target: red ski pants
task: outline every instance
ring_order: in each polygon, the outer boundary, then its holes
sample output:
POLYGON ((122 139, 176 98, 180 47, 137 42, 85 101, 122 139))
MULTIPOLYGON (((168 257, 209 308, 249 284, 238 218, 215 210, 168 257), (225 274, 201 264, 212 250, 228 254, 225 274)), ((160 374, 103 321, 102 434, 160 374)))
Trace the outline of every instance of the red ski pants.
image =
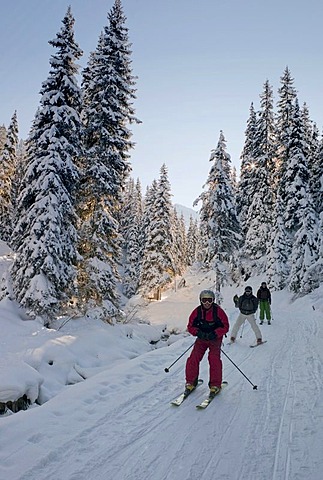
POLYGON ((222 379, 222 363, 221 356, 220 358, 222 338, 218 338, 214 340, 205 340, 197 339, 192 350, 191 354, 186 363, 186 382, 193 385, 199 374, 199 365, 207 349, 209 349, 208 357, 209 365, 209 386, 216 386, 221 387, 222 379))

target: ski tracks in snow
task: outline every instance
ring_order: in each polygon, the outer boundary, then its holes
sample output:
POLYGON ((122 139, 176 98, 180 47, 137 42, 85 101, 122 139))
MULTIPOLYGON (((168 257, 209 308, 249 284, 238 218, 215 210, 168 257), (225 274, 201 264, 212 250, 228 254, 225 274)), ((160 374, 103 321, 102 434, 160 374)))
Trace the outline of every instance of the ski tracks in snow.
MULTIPOLYGON (((261 327, 268 343, 256 349, 248 348, 254 332, 244 332, 244 338, 224 350, 241 370, 259 387, 255 391, 237 369, 223 355, 224 379, 230 383, 205 411, 196 411, 195 406, 207 393, 208 365, 206 357, 201 363, 201 376, 205 383, 179 407, 173 407, 168 403, 183 389, 185 360, 177 364, 167 376, 162 368, 186 348, 183 341, 176 347, 151 352, 132 362, 112 380, 108 372, 96 384, 97 390, 80 399, 79 410, 75 415, 78 431, 68 435, 61 445, 52 446, 18 479, 75 480, 208 480, 215 477, 225 480, 321 480, 323 431, 322 355, 320 345, 323 339, 316 339, 320 332, 319 318, 314 316, 305 320, 295 311, 288 321, 279 322, 278 316, 272 326, 261 327), (82 415, 93 416, 93 422, 85 421, 82 429, 82 415), (69 458, 75 459, 69 465, 69 458)), ((31 444, 37 439, 30 437, 31 444)))
POLYGON ((254 453, 242 468, 239 480, 244 480, 248 478, 257 478, 262 469, 273 474, 267 480, 321 480, 321 463, 319 451, 322 438, 320 431, 322 423, 322 406, 321 369, 321 360, 317 349, 313 348, 315 339, 312 333, 318 331, 315 319, 306 320, 295 315, 289 324, 280 325, 278 333, 270 330, 272 337, 270 341, 272 348, 270 357, 267 365, 261 362, 263 369, 262 380, 263 386, 259 392, 261 405, 257 402, 253 407, 257 417, 254 433, 254 453))

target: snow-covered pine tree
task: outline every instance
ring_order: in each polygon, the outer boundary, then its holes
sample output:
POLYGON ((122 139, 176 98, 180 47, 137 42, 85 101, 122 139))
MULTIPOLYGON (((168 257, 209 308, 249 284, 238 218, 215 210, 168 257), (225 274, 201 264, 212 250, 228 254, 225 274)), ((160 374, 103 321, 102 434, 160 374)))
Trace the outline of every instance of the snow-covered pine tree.
POLYGON ((161 168, 159 181, 154 181, 151 186, 146 195, 144 210, 144 221, 145 241, 140 280, 140 292, 144 295, 149 295, 158 289, 162 289, 171 282, 175 275, 176 269, 173 254, 173 233, 172 229, 173 207, 171 201, 171 192, 166 165, 164 164, 161 168))
POLYGON ((81 96, 76 77, 78 70, 76 61, 83 54, 74 39, 74 19, 69 7, 62 22, 63 26, 54 39, 48 42, 58 50, 50 59, 51 68, 48 78, 42 83, 40 106, 35 116, 28 141, 28 166, 24 177, 16 215, 17 223, 12 236, 17 254, 11 269, 14 296, 21 305, 49 318, 61 310, 74 294, 75 267, 78 256, 76 245, 77 236, 76 227, 76 216, 74 206, 74 195, 78 177, 78 171, 74 163, 80 154, 81 123, 80 118, 81 96))
POLYGON ((230 177, 230 156, 226 151, 226 141, 222 131, 220 131, 219 140, 216 149, 212 150, 210 160, 212 164, 205 186, 207 190, 201 194, 194 203, 202 202, 202 206, 200 212, 200 223, 202 242, 202 260, 206 267, 211 267, 218 262, 230 261, 230 257, 236 253, 240 246, 241 242, 240 227, 236 212, 236 207, 230 177))
POLYGON ((142 261, 139 282, 139 289, 140 293, 147 296, 159 287, 160 273, 155 263, 157 259, 156 257, 154 239, 155 219, 157 215, 156 210, 155 198, 158 187, 157 180, 154 179, 150 187, 148 185, 146 192, 144 202, 142 228, 144 235, 143 239, 144 239, 142 254, 142 261))
MULTIPOLYGON (((291 134, 293 123, 293 113, 295 100, 297 96, 297 92, 294 86, 294 80, 288 67, 286 67, 283 74, 280 79, 281 85, 278 91, 279 99, 277 103, 276 132, 277 130, 277 155, 275 165, 275 180, 274 184, 278 186, 279 183, 282 190, 281 180, 285 168, 285 164, 289 155, 290 136, 291 134)), ((289 185, 284 185, 287 190, 289 185)))
POLYGON ((13 226, 14 205, 13 194, 13 189, 15 184, 14 179, 16 171, 17 165, 18 130, 17 113, 15 111, 11 119, 11 121, 7 131, 7 136, 3 150, 0 156, 0 239, 10 244, 13 226))
POLYGON ((315 282, 319 282, 320 285, 323 281, 323 210, 319 215, 317 226, 318 233, 317 248, 317 252, 318 256, 317 260, 310 265, 307 270, 302 280, 301 289, 302 289, 304 285, 308 283, 312 284, 313 283, 312 279, 315 278, 315 282))
MULTIPOLYGON (((300 275, 304 274, 309 264, 309 252, 311 252, 312 261, 316 261, 317 237, 313 223, 315 212, 312 206, 313 202, 311 197, 309 185, 309 176, 306 155, 310 150, 305 140, 304 127, 298 103, 296 98, 292 117, 290 121, 291 130, 289 134, 289 143, 287 151, 288 155, 285 160, 282 171, 282 176, 279 184, 276 205, 276 215, 279 208, 279 217, 276 221, 274 228, 274 238, 279 238, 280 243, 277 247, 280 253, 279 265, 273 265, 273 251, 271 247, 270 262, 271 272, 268 276, 273 277, 272 273, 282 268, 280 263, 284 263, 284 274, 274 283, 280 288, 284 287, 289 276, 289 287, 295 292, 300 290, 300 275), (308 228, 308 234, 303 230, 308 228), (305 249, 307 253, 304 259, 304 253, 305 249), (277 222, 284 224, 279 226, 277 222)), ((313 283, 313 279, 308 281, 308 285, 313 283)))
POLYGON ((191 214, 189 221, 189 226, 187 232, 187 238, 186 242, 187 246, 187 265, 193 265, 196 260, 197 262, 198 256, 198 249, 200 232, 199 229, 198 220, 193 218, 191 214))
POLYGON ((284 223, 283 218, 284 205, 280 196, 278 194, 275 204, 273 216, 273 223, 271 235, 271 241, 267 252, 266 273, 268 281, 268 285, 275 290, 280 290, 285 287, 289 273, 290 246, 288 241, 288 237, 284 223))
POLYGON ((128 181, 124 195, 124 199, 122 211, 120 213, 120 222, 122 229, 122 233, 124 241, 123 248, 123 264, 124 268, 123 275, 123 291, 126 296, 129 297, 136 294, 138 288, 141 263, 141 243, 142 215, 142 199, 141 192, 138 188, 138 182, 136 185, 132 178, 128 181))
POLYGON ((18 197, 21 189, 22 183, 23 178, 26 170, 27 160, 27 156, 26 143, 24 140, 20 139, 18 143, 17 150, 17 157, 16 168, 12 184, 12 202, 13 206, 14 216, 15 218, 18 201, 18 197))
POLYGON ((246 223, 249 209, 255 192, 257 190, 257 186, 253 180, 256 157, 256 138, 257 116, 253 103, 250 105, 250 112, 245 133, 245 144, 241 156, 240 179, 238 184, 236 198, 237 212, 240 222, 242 235, 245 236, 247 229, 246 223))
POLYGON ((7 135, 7 131, 5 125, 0 125, 0 155, 2 152, 6 141, 7 135))
POLYGON ((310 185, 313 199, 314 203, 314 207, 319 216, 323 211, 323 134, 318 141, 317 150, 314 155, 313 160, 309 167, 310 171, 310 185))
POLYGON ((236 195, 238 190, 237 172, 237 170, 235 166, 233 166, 233 167, 230 174, 231 183, 234 194, 236 195))
POLYGON ((318 146, 318 131, 314 123, 310 117, 309 109, 306 103, 304 101, 302 108, 300 109, 300 113, 302 121, 304 137, 306 151, 305 149, 304 153, 308 161, 309 170, 313 159, 313 157, 318 146))
POLYGON ((309 192, 314 201, 314 208, 318 214, 319 213, 317 209, 318 197, 321 197, 320 192, 320 182, 317 181, 317 175, 319 167, 323 172, 323 166, 319 163, 320 141, 320 135, 316 124, 311 120, 307 104, 304 101, 301 111, 301 116, 304 134, 304 154, 307 160, 309 179, 309 192))
POLYGON ((309 293, 320 285, 320 281, 319 272, 312 267, 318 262, 319 256, 319 243, 318 218, 310 200, 305 206, 300 225, 296 233, 292 249, 291 262, 291 269, 288 286, 290 290, 296 293, 306 294, 309 293))
POLYGON ((275 151, 275 130, 273 110, 273 95, 272 88, 267 80, 264 85, 263 93, 260 95, 261 101, 261 105, 256 124, 254 155, 256 160, 251 181, 257 188, 253 188, 254 192, 251 201, 244 223, 245 237, 244 251, 246 255, 252 259, 258 259, 265 255, 268 247, 272 225, 273 193, 273 179, 275 151))
POLYGON ((278 191, 285 206, 283 217, 286 227, 292 238, 300 226, 306 205, 309 200, 309 176, 308 165, 306 155, 309 151, 309 147, 306 143, 305 139, 303 123, 298 102, 296 98, 293 112, 293 116, 291 126, 290 139, 288 149, 288 155, 286 159, 278 191))
POLYGON ((144 203, 141 184, 140 179, 138 178, 135 185, 135 195, 137 199, 137 203, 138 213, 137 211, 139 221, 138 222, 139 226, 138 235, 138 255, 139 263, 138 267, 140 272, 141 268, 141 264, 143 256, 143 246, 145 242, 145 234, 143 224, 143 207, 144 203))
POLYGON ((128 37, 128 30, 125 25, 126 19, 123 12, 120 0, 116 0, 108 16, 108 23, 100 37, 96 51, 92 53, 88 65, 83 74, 84 108, 83 116, 85 124, 85 154, 82 166, 83 174, 82 183, 79 193, 79 214, 81 219, 80 236, 80 251, 84 259, 80 265, 78 281, 83 304, 94 302, 97 306, 104 302, 104 309, 115 313, 119 300, 117 285, 119 280, 118 265, 121 259, 121 238, 119 230, 119 211, 122 200, 122 193, 130 170, 129 149, 133 147, 128 124, 136 121, 132 102, 135 97, 134 80, 131 71, 131 52, 128 37))
POLYGON ((317 276, 311 268, 318 260, 319 240, 319 236, 317 228, 318 220, 318 216, 315 210, 310 188, 308 162, 308 158, 311 158, 312 150, 310 142, 311 136, 305 116, 301 114, 296 97, 293 118, 293 125, 290 137, 289 156, 286 161, 284 178, 282 180, 288 182, 289 188, 284 190, 285 196, 283 199, 285 207, 283 218, 290 237, 292 240, 290 265, 291 263, 291 270, 289 278, 289 289, 295 292, 308 293, 319 285, 319 281, 317 276), (305 274, 311 269, 311 274, 305 274), (304 127, 304 118, 306 124, 304 127))
POLYGON ((172 227, 173 233, 173 256, 175 268, 175 275, 182 275, 184 271, 187 266, 187 254, 186 233, 185 222, 183 214, 179 215, 175 207, 173 209, 172 227))

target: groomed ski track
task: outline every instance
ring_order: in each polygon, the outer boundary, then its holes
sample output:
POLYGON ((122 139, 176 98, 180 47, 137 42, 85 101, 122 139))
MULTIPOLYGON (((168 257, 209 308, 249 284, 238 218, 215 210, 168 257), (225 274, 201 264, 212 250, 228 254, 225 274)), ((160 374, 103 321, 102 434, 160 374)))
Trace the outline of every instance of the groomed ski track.
POLYGON ((104 372, 80 384, 73 386, 73 397, 68 389, 43 406, 13 416, 3 425, 0 443, 1 477, 4 473, 12 480, 171 480, 322 480, 323 404, 322 361, 323 355, 323 323, 319 313, 309 308, 305 319, 303 309, 299 310, 297 302, 284 309, 280 305, 281 293, 275 295, 275 319, 271 326, 261 326, 264 338, 269 341, 260 348, 250 349, 249 345, 254 339, 254 333, 246 325, 242 339, 229 346, 224 342, 223 349, 259 389, 254 391, 252 386, 223 355, 224 379, 230 383, 205 411, 196 410, 195 405, 204 398, 207 391, 208 367, 206 357, 202 362, 200 375, 205 381, 179 408, 172 407, 169 402, 182 392, 184 381, 184 368, 186 356, 167 373, 163 370, 193 342, 192 337, 187 337, 168 347, 155 350, 104 372), (17 443, 9 425, 21 421, 30 422, 30 435, 17 443), (14 465, 14 456, 20 454, 26 458, 24 471, 17 471, 14 465), (54 444, 51 432, 59 428, 65 440, 60 445, 54 444), (32 428, 33 418, 42 419, 43 430, 36 433, 32 428), (76 403, 75 389, 81 389, 76 403), (68 416, 69 422, 65 427, 64 420, 68 416))

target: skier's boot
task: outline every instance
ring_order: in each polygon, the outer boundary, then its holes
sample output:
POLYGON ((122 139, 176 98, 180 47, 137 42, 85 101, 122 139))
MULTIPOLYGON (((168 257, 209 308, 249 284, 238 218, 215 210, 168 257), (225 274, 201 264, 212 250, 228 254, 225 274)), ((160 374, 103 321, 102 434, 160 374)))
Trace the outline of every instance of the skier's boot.
POLYGON ((193 382, 195 383, 187 383, 185 384, 185 388, 184 392, 185 396, 189 395, 196 387, 198 383, 198 379, 197 379, 193 382))
POLYGON ((209 396, 212 397, 213 397, 219 393, 221 389, 221 387, 216 386, 212 386, 211 385, 210 390, 209 396))

